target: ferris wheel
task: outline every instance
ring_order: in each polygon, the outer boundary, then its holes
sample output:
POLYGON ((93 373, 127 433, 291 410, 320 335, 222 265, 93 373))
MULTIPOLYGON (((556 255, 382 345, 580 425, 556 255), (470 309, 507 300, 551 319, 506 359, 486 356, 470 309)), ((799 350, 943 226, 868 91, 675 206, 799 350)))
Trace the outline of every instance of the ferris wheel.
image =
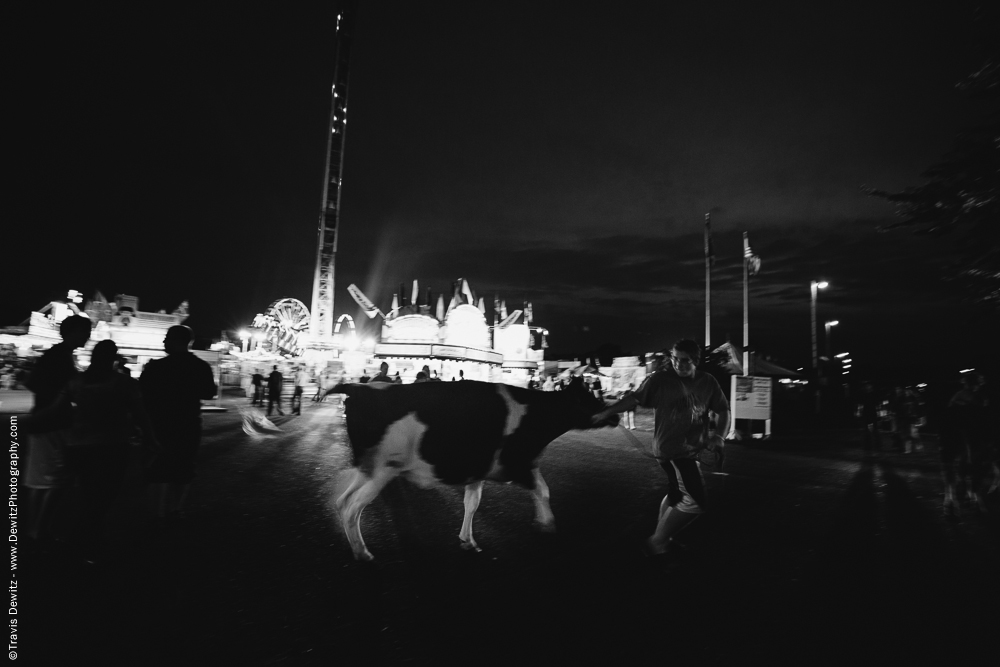
POLYGON ((253 326, 264 331, 265 337, 269 342, 272 351, 288 353, 295 355, 302 354, 306 336, 308 335, 310 323, 310 313, 306 306, 299 300, 292 298, 283 298, 272 303, 263 314, 258 314, 253 321, 253 326))

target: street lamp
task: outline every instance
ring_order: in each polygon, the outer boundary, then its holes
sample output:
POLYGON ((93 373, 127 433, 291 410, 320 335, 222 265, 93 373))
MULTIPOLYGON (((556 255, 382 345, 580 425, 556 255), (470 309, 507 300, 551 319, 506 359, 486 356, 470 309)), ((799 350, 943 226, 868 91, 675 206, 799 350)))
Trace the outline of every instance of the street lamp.
POLYGON ((238 336, 242 343, 242 351, 245 355, 246 351, 247 353, 250 336, 248 331, 244 329, 239 331, 238 336))
POLYGON ((817 383, 816 390, 816 414, 819 415, 821 408, 821 382, 820 380, 821 372, 818 361, 818 337, 816 320, 817 300, 818 290, 827 288, 830 284, 825 281, 810 281, 811 299, 811 324, 812 346, 812 361, 817 383))
POLYGON ((811 281, 810 285, 811 293, 811 312, 812 346, 812 358, 814 370, 818 370, 818 351, 816 318, 817 296, 819 289, 824 289, 830 285, 825 281, 811 281))
POLYGON ((827 360, 831 358, 831 328, 839 324, 838 320, 825 321, 825 330, 826 356, 827 360))

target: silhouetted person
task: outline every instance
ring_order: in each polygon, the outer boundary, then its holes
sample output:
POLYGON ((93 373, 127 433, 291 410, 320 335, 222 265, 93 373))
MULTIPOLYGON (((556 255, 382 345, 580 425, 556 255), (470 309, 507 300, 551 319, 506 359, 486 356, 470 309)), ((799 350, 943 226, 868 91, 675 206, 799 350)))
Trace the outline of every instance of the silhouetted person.
POLYGON ((139 385, 134 379, 116 371, 117 346, 112 340, 102 340, 94 347, 88 369, 69 381, 54 405, 47 409, 57 413, 65 406, 73 406, 73 422, 66 451, 67 460, 81 494, 81 505, 77 523, 79 538, 85 559, 94 563, 105 534, 105 524, 109 511, 121 488, 129 458, 129 440, 136 424, 142 429, 145 443, 153 454, 160 450, 140 397, 139 385))
MULTIPOLYGON (((73 483, 64 455, 71 424, 71 411, 67 410, 44 426, 42 431, 30 434, 25 486, 31 490, 31 520, 28 533, 33 539, 46 540, 52 537, 50 533, 53 513, 58 509, 66 488, 73 483)), ((52 406, 66 385, 77 373, 73 355, 75 349, 84 345, 90 337, 92 324, 89 318, 73 315, 64 319, 59 326, 62 342, 55 344, 41 356, 25 384, 34 394, 33 414, 52 406)))
POLYGON ((904 449, 904 444, 909 437, 910 423, 910 417, 905 393, 905 389, 901 386, 897 386, 891 392, 889 398, 889 409, 892 416, 892 440, 894 450, 902 452, 904 449))
POLYGON ((283 386, 283 376, 278 370, 277 365, 274 365, 272 370, 267 379, 267 389, 268 393, 267 410, 267 415, 271 416, 274 405, 277 404, 278 415, 284 415, 281 406, 281 394, 283 386))
POLYGON ((383 382, 390 383, 394 381, 388 374, 389 367, 387 362, 382 362, 380 365, 380 370, 378 374, 369 381, 372 383, 383 382))
POLYGON ((251 384, 253 388, 253 392, 252 405, 263 405, 263 392, 264 378, 257 368, 253 374, 251 380, 251 384))
POLYGON ((296 415, 301 415, 301 405, 305 387, 308 383, 309 377, 304 367, 297 370, 294 374, 294 389, 293 396, 291 400, 291 412, 296 415))
POLYGON ((600 378, 595 376, 591 388, 596 398, 603 399, 603 387, 600 378))
POLYGON ((656 530, 647 543, 648 552, 653 555, 667 554, 671 549, 673 536, 704 512, 707 502, 699 461, 705 452, 721 455, 724 442, 720 434, 727 434, 730 417, 729 405, 718 383, 712 375, 697 370, 702 348, 695 341, 686 339, 676 342, 671 351, 673 373, 659 372, 649 378, 635 394, 624 398, 592 417, 595 424, 615 413, 632 410, 638 405, 655 408, 654 452, 656 458, 668 476, 668 492, 662 501, 656 530), (715 435, 709 432, 709 410, 719 415, 715 435))
POLYGON ((196 461, 201 439, 201 401, 213 398, 217 391, 211 366, 188 351, 194 334, 189 327, 176 325, 169 328, 164 339, 165 358, 149 361, 139 380, 144 403, 162 450, 147 471, 146 480, 152 485, 155 517, 179 516, 195 474, 196 461))
POLYGON ((880 450, 880 435, 878 423, 878 410, 881 402, 871 383, 864 383, 862 391, 860 410, 862 422, 864 426, 864 434, 863 447, 866 452, 872 452, 880 450))
POLYGON ((941 434, 940 449, 943 476, 946 484, 944 510, 947 516, 958 518, 960 511, 959 504, 971 504, 974 509, 980 512, 986 512, 985 497, 988 488, 987 475, 991 464, 989 402, 984 389, 985 380, 979 372, 971 371, 962 376, 962 387, 949 401, 941 434))
MULTIPOLYGON (((621 425, 630 430, 634 430, 635 426, 635 409, 624 410, 624 419, 621 425)), ((624 399, 634 395, 633 384, 629 383, 623 392, 621 398, 624 399)))

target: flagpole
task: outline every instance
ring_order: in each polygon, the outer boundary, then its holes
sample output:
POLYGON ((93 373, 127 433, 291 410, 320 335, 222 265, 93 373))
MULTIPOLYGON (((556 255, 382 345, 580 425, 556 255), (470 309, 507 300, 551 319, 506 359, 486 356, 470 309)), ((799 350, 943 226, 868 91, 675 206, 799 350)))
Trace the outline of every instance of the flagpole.
POLYGON ((749 375, 749 338, 748 315, 748 277, 750 249, 748 241, 748 233, 744 231, 743 236, 744 243, 743 282, 743 376, 749 375))
POLYGON ((711 242, 710 237, 710 213, 706 213, 705 216, 705 313, 705 345, 708 349, 711 344, 711 280, 710 267, 711 263, 710 252, 711 254, 710 246, 711 242))

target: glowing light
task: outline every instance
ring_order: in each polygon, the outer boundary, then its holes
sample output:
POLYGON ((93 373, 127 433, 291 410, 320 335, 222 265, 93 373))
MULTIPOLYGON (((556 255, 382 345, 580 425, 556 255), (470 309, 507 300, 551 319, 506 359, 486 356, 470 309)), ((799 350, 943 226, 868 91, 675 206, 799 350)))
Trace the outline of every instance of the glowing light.
POLYGON ((826 289, 829 285, 830 284, 826 281, 822 281, 817 283, 817 288, 822 289, 826 289))
POLYGON ((787 378, 781 378, 783 379, 779 379, 779 383, 783 384, 787 384, 792 383, 792 380, 787 378))
POLYGON ((926 388, 928 384, 924 383, 918 383, 916 386, 919 388, 926 388))
POLYGON ((827 327, 836 326, 840 323, 838 320, 831 320, 833 321, 828 321, 825 323, 827 327))
POLYGON ((840 353, 834 356, 837 358, 843 358, 848 356, 850 354, 847 352, 843 352, 845 353, 840 353))
POLYGON ((965 374, 966 373, 971 372, 975 370, 974 368, 967 368, 969 369, 964 369, 959 372, 965 374))

